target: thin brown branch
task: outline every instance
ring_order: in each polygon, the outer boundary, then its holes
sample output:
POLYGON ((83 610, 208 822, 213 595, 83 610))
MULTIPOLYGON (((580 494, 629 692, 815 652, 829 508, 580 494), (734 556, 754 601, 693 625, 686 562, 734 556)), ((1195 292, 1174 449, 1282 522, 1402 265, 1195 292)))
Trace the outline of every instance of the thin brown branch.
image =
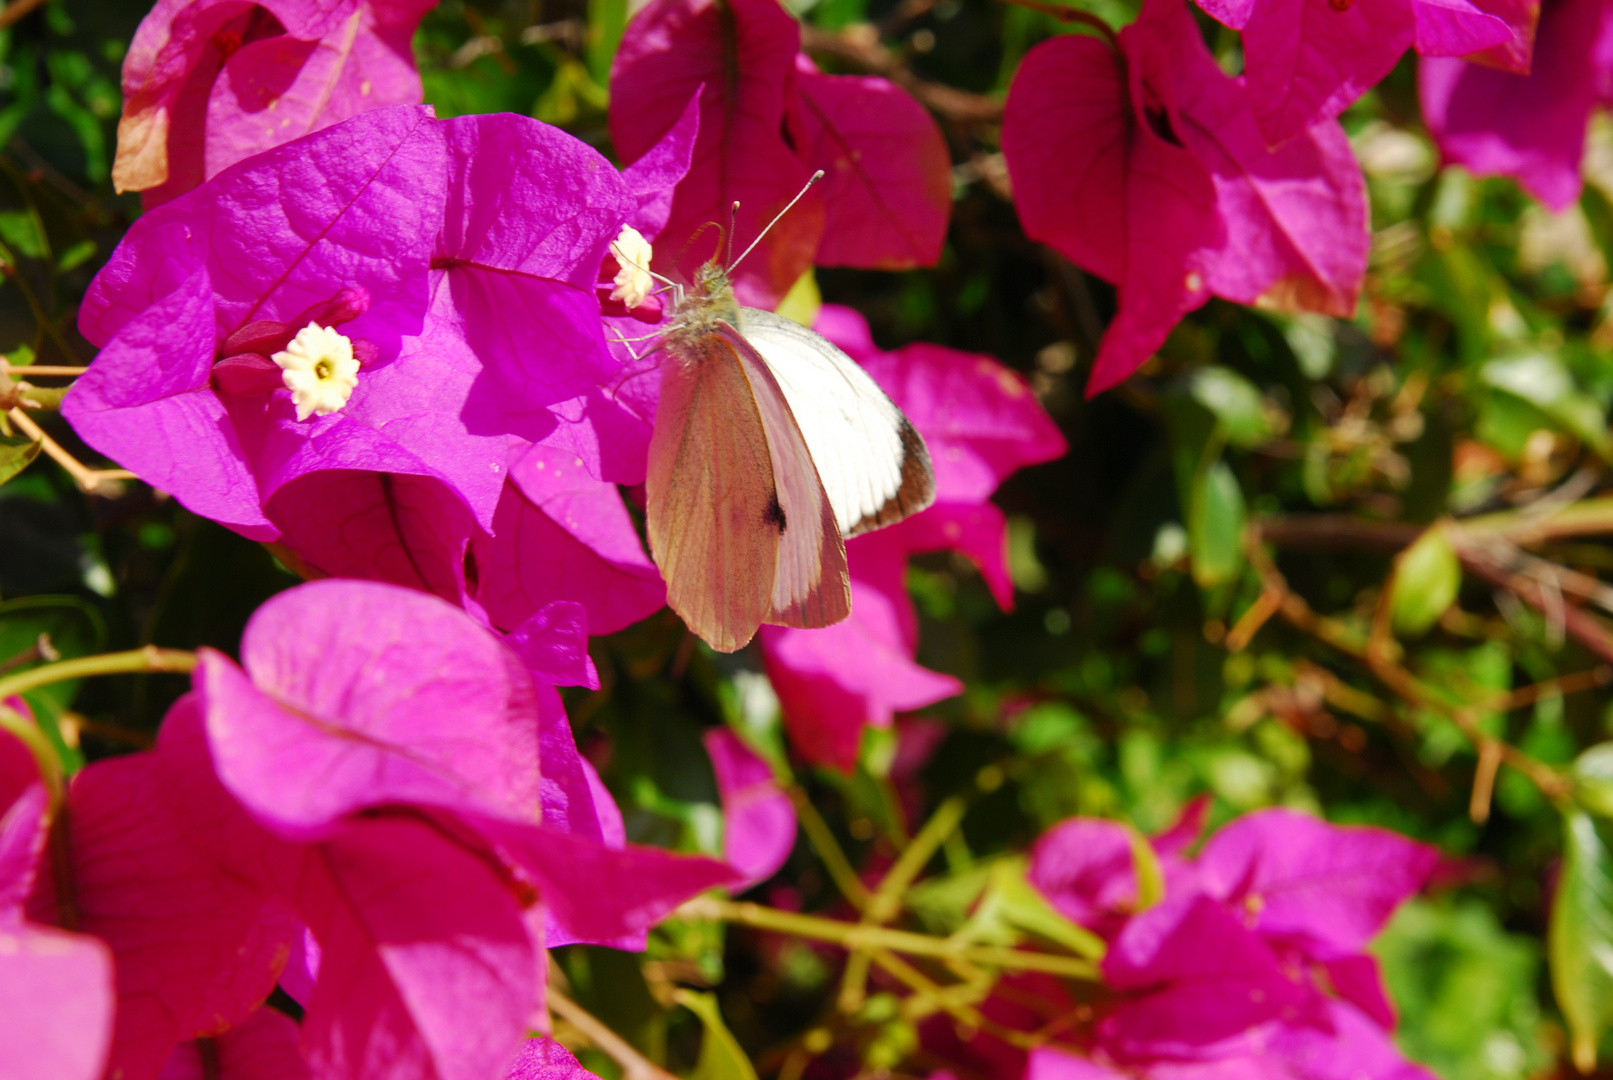
POLYGON ((677 1080, 671 1074, 651 1061, 619 1035, 551 984, 547 990, 547 1004, 553 1012, 576 1028, 598 1049, 622 1067, 625 1080, 677 1080))
POLYGON ((1474 746, 1482 761, 1487 754, 1498 755, 1500 762, 1527 776, 1548 798, 1561 799, 1572 790, 1572 781, 1558 770, 1484 731, 1478 719, 1482 713, 1495 710, 1495 702, 1484 702, 1456 707, 1431 691, 1394 659, 1386 646, 1314 611, 1303 598, 1293 592, 1261 543, 1264 527, 1257 522, 1246 532, 1246 553, 1265 590, 1281 595, 1279 611, 1288 623, 1364 663, 1383 685, 1410 704, 1436 712, 1450 719, 1474 746))
POLYGON ((29 438, 40 442, 42 450, 71 475, 78 486, 87 493, 94 493, 102 484, 112 481, 122 482, 139 479, 136 475, 125 470, 97 470, 86 467, 62 447, 19 408, 12 408, 6 417, 29 438))
POLYGON ((1003 103, 1000 98, 972 93, 920 78, 909 69, 904 61, 880 43, 877 28, 860 23, 835 33, 808 25, 802 27, 802 45, 807 51, 830 57, 865 72, 883 76, 905 89, 928 108, 947 119, 962 123, 989 123, 1001 120, 1003 103))
POLYGON ((0 10, 0 29, 10 26, 49 0, 15 0, 11 4, 0 10))

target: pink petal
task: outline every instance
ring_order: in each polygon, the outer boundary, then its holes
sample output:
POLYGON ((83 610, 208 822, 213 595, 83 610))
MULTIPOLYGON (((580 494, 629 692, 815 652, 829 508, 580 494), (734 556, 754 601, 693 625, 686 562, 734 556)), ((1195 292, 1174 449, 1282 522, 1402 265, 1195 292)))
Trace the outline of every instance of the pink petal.
MULTIPOLYGON (((1005 478, 1024 466, 1061 457, 1068 447, 1064 439, 1023 378, 991 357, 918 342, 890 353, 875 353, 862 362, 865 368, 910 418, 927 442, 936 476, 938 501, 982 503, 1005 478)), ((846 319, 836 311, 831 319, 846 319)), ((838 344, 844 344, 840 337, 830 336, 838 344)))
POLYGON ((52 1080, 96 1080, 104 1073, 111 1034, 113 1006, 112 957, 107 947, 95 938, 25 925, 0 927, 0 1075, 11 1077, 48 1077, 52 1080))
POLYGON ((246 1017, 272 990, 295 926, 266 883, 287 864, 286 850, 253 825, 217 783, 208 765, 195 699, 187 695, 168 713, 157 750, 92 764, 73 778, 67 810, 73 896, 57 897, 52 876, 41 876, 28 910, 35 920, 55 919, 61 903, 70 903, 83 931, 104 941, 114 954, 118 997, 110 1073, 134 1078, 154 1076, 180 1040, 220 1033, 246 1017))
POLYGON ((521 1047, 527 1019, 538 1003, 537 952, 509 887, 480 857, 450 841, 424 821, 375 819, 343 823, 329 841, 310 854, 297 887, 296 903, 322 946, 319 974, 304 1023, 304 1041, 314 1076, 356 1080, 376 1076, 432 1076, 447 1080, 476 1080, 500 1074, 521 1047))
MULTIPOLYGON (((1014 76, 1004 108, 1002 146, 1014 191, 1015 205, 1028 237, 1048 244, 1086 270, 1117 284, 1126 274, 1128 233, 1124 212, 1135 139, 1123 61, 1104 41, 1073 34, 1040 44, 1026 55, 1014 76)), ((1195 190, 1189 202, 1203 201, 1195 190)))
POLYGON ((900 542, 909 554, 949 550, 965 554, 976 564, 999 607, 1006 611, 1014 610, 1013 586, 1009 571, 1007 523, 1001 511, 991 503, 972 504, 951 502, 938 502, 919 514, 905 520, 893 528, 900 529, 900 542))
POLYGON ((1210 839, 1197 862, 1205 890, 1245 913, 1248 926, 1319 961, 1360 952, 1399 904, 1420 890, 1438 861, 1438 850, 1385 830, 1371 827, 1338 827, 1297 812, 1274 809, 1249 814, 1231 823, 1210 839))
POLYGON ((1257 936, 1240 926, 1218 902, 1190 893, 1169 897, 1129 921, 1112 943, 1102 966, 1106 983, 1115 990, 1140 992, 1117 1002, 1098 1025, 1099 1038, 1116 1054, 1132 1058, 1221 1056, 1252 1044, 1256 1026, 1277 1018, 1303 1019, 1314 1009, 1315 993, 1289 978, 1270 949, 1257 936))
POLYGON ((1041 836, 1031 850, 1027 880, 1046 896, 1055 909, 1073 921, 1108 936, 1117 932, 1136 901, 1136 884, 1132 847, 1128 832, 1116 822, 1087 818, 1074 818, 1058 824, 1041 836))
POLYGON ((206 1063, 197 1042, 180 1044, 156 1080, 310 1080, 311 1074, 299 1048, 299 1026, 288 1017, 268 1007, 260 1007, 238 1025, 211 1039, 211 1064, 206 1063))
POLYGON ((23 907, 34 886, 47 835, 49 798, 43 783, 35 782, 22 791, 0 818, 0 927, 20 921, 23 907))
POLYGON ((796 57, 797 109, 790 115, 799 129, 795 143, 810 168, 825 170, 820 192, 826 208, 822 239, 814 261, 819 265, 897 269, 932 265, 939 259, 951 208, 951 160, 941 132, 927 110, 900 88, 880 77, 823 75, 803 56, 796 57))
POLYGON ((504 642, 523 662, 535 679, 560 686, 582 686, 596 690, 600 688, 598 674, 588 653, 587 613, 580 604, 567 601, 556 601, 541 609, 505 637, 504 642))
POLYGON ((622 179, 638 200, 638 208, 627 222, 648 240, 655 241, 664 229, 671 213, 675 188, 687 173, 691 163, 699 130, 699 94, 691 95, 678 119, 660 140, 622 171, 622 179))
POLYGON ((1177 67, 1176 86, 1185 120, 1181 133, 1186 144, 1210 170, 1225 228, 1224 238, 1207 260, 1209 289, 1217 295, 1245 304, 1263 300, 1280 307, 1312 310, 1345 318, 1352 317, 1365 272, 1369 242, 1366 190, 1361 172, 1347 139, 1336 123, 1316 124, 1269 151, 1251 114, 1252 94, 1239 83, 1225 78, 1202 47, 1184 51, 1194 61, 1177 67))
POLYGON ((505 1080, 600 1080, 581 1066, 576 1059, 563 1045, 550 1038, 533 1038, 527 1042, 505 1076, 505 1080))
MULTIPOLYGON (((1073 36, 1056 38, 1034 48, 1021 63, 1005 107, 1003 145, 1027 235, 1050 244, 1083 267, 1118 284, 1120 308, 1105 336, 1087 388, 1089 397, 1125 379, 1152 355, 1181 316, 1207 300, 1199 251, 1218 242, 1224 228, 1214 206, 1214 188, 1205 166, 1179 144, 1156 135, 1137 103, 1144 82, 1158 95, 1161 74, 1181 59, 1166 51, 1177 39, 1150 25, 1186 15, 1178 0, 1149 0, 1139 21, 1121 33, 1132 88, 1116 54, 1098 40, 1073 36)), ((1166 111, 1156 121, 1168 126, 1172 116, 1166 111)))
POLYGON ((1471 54, 1467 59, 1504 71, 1522 75, 1530 74, 1536 41, 1536 33, 1541 14, 1541 0, 1477 0, 1476 6, 1505 23, 1511 32, 1511 39, 1499 45, 1471 54))
POLYGON ((745 876, 741 889, 765 880, 781 869, 793 849, 798 824, 793 806, 778 784, 771 766, 727 728, 712 728, 701 737, 711 759, 722 804, 724 823, 723 858, 745 876))
POLYGON ((358 6, 352 0, 336 3, 269 2, 273 14, 252 12, 251 6, 238 0, 161 0, 139 25, 123 62, 124 105, 114 177, 120 190, 144 190, 164 183, 176 171, 194 175, 196 183, 201 179, 198 161, 188 170, 171 161, 171 137, 185 135, 183 142, 199 156, 200 147, 189 122, 201 119, 194 107, 202 102, 227 53, 212 38, 233 22, 237 33, 255 25, 257 33, 271 33, 276 22, 296 38, 312 40, 338 27, 358 6), (181 107, 182 95, 190 100, 192 109, 181 107))
POLYGON ((865 615, 869 608, 888 608, 889 602, 875 592, 855 591, 852 616, 840 624, 817 631, 764 626, 761 633, 767 673, 780 699, 793 746, 807 759, 849 772, 854 768, 864 726, 888 727, 896 712, 916 709, 962 692, 962 684, 953 678, 916 665, 907 649, 894 645, 872 623, 888 624, 895 621, 889 610, 865 615))
POLYGON ((544 904, 571 940, 603 942, 634 935, 657 923, 683 901, 708 888, 732 885, 740 879, 736 870, 714 859, 680 855, 663 849, 631 845, 616 849, 553 829, 518 825, 507 821, 483 821, 479 828, 499 843, 503 852, 537 883, 544 904))
POLYGON ((439 480, 423 476, 351 470, 322 470, 297 477, 278 489, 268 503, 267 512, 281 531, 280 542, 324 575, 389 582, 431 593, 453 603, 461 603, 465 594, 464 557, 477 526, 467 507, 439 480))
MULTIPOLYGON (((1276 147, 1313 124, 1336 116, 1384 77, 1413 42, 1416 22, 1410 0, 1356 0, 1337 9, 1324 0, 1297 0, 1289 3, 1265 1, 1256 6, 1244 30, 1245 74, 1266 143, 1276 147)), ((1501 31, 1491 45, 1507 38, 1505 27, 1496 20, 1501 31)))
POLYGON ((1045 1047, 1030 1051, 1024 1074, 1024 1080, 1124 1080, 1125 1074, 1099 1064, 1087 1058, 1079 1057, 1061 1050, 1045 1047))
POLYGON ((1431 1071, 1406 1059, 1385 1032, 1358 1010, 1343 1002, 1331 1001, 1325 1006, 1332 1031, 1314 1025, 1281 1025, 1276 1028, 1265 1055, 1282 1063, 1287 1075, 1297 1080, 1436 1080, 1431 1071))
POLYGON ((1481 175, 1509 175, 1554 211, 1564 209, 1579 197, 1580 169, 1590 111, 1598 100, 1596 54, 1613 27, 1613 20, 1597 0, 1566 0, 1543 9, 1536 36, 1534 75, 1521 75, 1452 59, 1427 59, 1419 65, 1419 89, 1425 121, 1446 159, 1481 175))
POLYGON ((543 448, 531 451, 514 465, 512 484, 500 504, 491 541, 479 537, 471 544, 482 585, 477 597, 496 626, 514 628, 549 603, 560 600, 579 602, 586 610, 589 633, 610 634, 657 611, 665 604, 665 583, 644 549, 615 485, 593 479, 579 461, 543 448))
POLYGON ((207 383, 214 355, 215 318, 212 289, 207 273, 198 267, 180 285, 120 326, 62 402, 62 414, 88 444, 197 513, 220 522, 255 540, 273 540, 278 533, 260 509, 258 489, 245 450, 227 419, 226 410, 207 383))
POLYGON ((392 801, 536 816, 539 807, 537 707, 532 683, 513 655, 467 615, 433 597, 393 586, 335 579, 312 583, 281 594, 260 608, 247 627, 240 647, 246 674, 218 653, 204 651, 196 682, 206 702, 208 734, 221 779, 255 816, 286 836, 317 834, 347 813, 392 801))
POLYGON ((1509 19, 1498 17, 1487 10, 1489 3, 1476 4, 1461 0, 1411 0, 1415 21, 1415 47, 1420 56, 1463 56, 1514 44, 1516 40, 1516 17, 1509 19))
MULTIPOLYGON (((727 229, 733 201, 741 202, 735 244, 748 245, 804 185, 812 170, 784 138, 784 124, 794 89, 794 61, 799 48, 799 29, 792 16, 772 0, 652 0, 629 24, 613 64, 609 130, 622 159, 635 162, 675 126, 689 98, 700 89, 699 133, 688 175, 678 184, 670 218, 658 241, 658 268, 692 280, 697 267, 714 253, 719 233, 711 229, 679 257, 677 252, 709 221, 727 229)), ((810 192, 771 232, 738 273, 735 283, 743 302, 771 309, 811 264, 823 231, 824 207, 822 193, 810 192)))
POLYGON ((1324 965, 1328 981, 1341 999, 1353 1005, 1372 1021, 1386 1031, 1393 1031, 1397 1021, 1395 1006, 1389 996, 1381 968, 1375 957, 1367 954, 1361 954, 1329 961, 1324 965))
MULTIPOLYGON (((0 814, 4 813, 20 795, 40 779, 38 764, 33 754, 22 740, 8 731, 0 731, 0 814)), ((23 697, 14 697, 0 701, 0 707, 9 708, 23 716, 28 722, 33 722, 32 713, 23 697)))
POLYGON ((512 114, 463 116, 441 124, 448 146, 450 207, 434 252, 435 261, 566 283, 592 296, 607 245, 616 238, 622 224, 637 208, 637 200, 613 166, 597 151, 559 129, 512 114))

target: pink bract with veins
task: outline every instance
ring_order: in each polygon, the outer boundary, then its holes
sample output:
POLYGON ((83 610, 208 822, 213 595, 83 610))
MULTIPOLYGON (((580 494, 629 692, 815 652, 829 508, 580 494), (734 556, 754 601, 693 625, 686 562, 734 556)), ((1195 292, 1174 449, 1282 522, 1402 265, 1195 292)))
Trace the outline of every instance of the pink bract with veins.
POLYGON ((1256 93, 1223 73, 1205 47, 1185 0, 1146 0, 1139 19, 1119 33, 1117 48, 1090 36, 1066 35, 1043 43, 1027 54, 1011 86, 1004 116, 1002 144, 1025 232, 1118 288, 1118 310, 1105 335, 1086 390, 1090 396, 1121 382, 1148 360, 1181 317, 1215 295, 1241 303, 1262 302, 1347 317, 1353 313, 1366 268, 1368 229, 1365 183, 1343 130, 1331 119, 1313 125, 1275 149, 1268 149, 1255 115, 1256 93))
POLYGON ((732 202, 739 201, 735 254, 757 237, 819 168, 827 175, 769 233, 733 276, 741 302, 771 309, 813 264, 895 269, 932 264, 939 256, 951 207, 950 159, 939 130, 924 108, 903 90, 878 77, 823 75, 800 51, 800 25, 776 0, 653 0, 629 22, 611 72, 610 130, 622 159, 635 162, 670 130, 692 95, 699 94, 700 132, 687 176, 677 185, 668 220, 656 248, 657 269, 691 280, 698 266, 714 255, 727 261, 717 242, 729 226, 732 202))
POLYGON ((160 0, 139 26, 123 64, 124 107, 112 177, 119 191, 142 190, 147 208, 160 205, 203 183, 233 163, 375 108, 420 103, 423 93, 410 42, 421 19, 434 0, 166 0, 160 0))
POLYGON ((1321 121, 1332 119, 1384 78, 1409 47, 1426 57, 1462 56, 1500 48, 1522 48, 1525 58, 1533 19, 1532 4, 1506 0, 1231 0, 1198 0, 1199 6, 1224 25, 1242 31, 1245 77, 1266 144, 1276 147, 1321 121))

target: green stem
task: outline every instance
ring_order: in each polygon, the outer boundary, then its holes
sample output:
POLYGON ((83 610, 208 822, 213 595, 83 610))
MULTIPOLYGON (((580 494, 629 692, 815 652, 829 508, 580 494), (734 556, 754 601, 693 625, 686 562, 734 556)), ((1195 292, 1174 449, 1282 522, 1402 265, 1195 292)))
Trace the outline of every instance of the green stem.
POLYGON ((34 757, 53 809, 59 805, 63 788, 64 769, 56 750, 37 725, 30 722, 21 715, 3 704, 4 695, 0 695, 0 729, 16 737, 25 745, 34 757))
POLYGON ((851 950, 882 948, 898 953, 963 961, 989 967, 1040 972, 1084 981, 1099 981, 1098 965, 1080 958, 1001 947, 965 944, 929 935, 778 910, 753 903, 728 901, 713 897, 701 897, 681 905, 675 916, 691 920, 726 921, 830 943, 851 950))
POLYGON ((139 649, 72 659, 44 665, 0 680, 0 700, 55 683, 91 676, 131 673, 156 672, 190 673, 198 663, 194 652, 147 646, 139 649))
POLYGON ((864 915, 864 922, 880 924, 887 922, 898 913, 906 890, 935 853, 961 822, 969 804, 963 797, 955 796, 944 801, 904 850, 882 879, 870 900, 864 915))
POLYGON ((865 910, 870 900, 870 893, 848 860, 827 824, 811 802, 805 791, 794 785, 787 790, 796 811, 799 822, 841 893, 860 911, 865 910))

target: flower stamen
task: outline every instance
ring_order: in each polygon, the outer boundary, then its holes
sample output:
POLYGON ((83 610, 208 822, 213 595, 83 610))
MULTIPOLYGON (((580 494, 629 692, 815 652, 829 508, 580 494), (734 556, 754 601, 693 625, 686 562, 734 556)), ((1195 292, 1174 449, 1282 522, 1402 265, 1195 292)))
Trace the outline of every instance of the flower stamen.
POLYGON ((340 410, 348 401, 357 385, 359 366, 351 340, 336 330, 311 322, 292 338, 283 350, 270 357, 282 370, 282 382, 291 393, 299 422, 313 415, 325 416, 340 410))

